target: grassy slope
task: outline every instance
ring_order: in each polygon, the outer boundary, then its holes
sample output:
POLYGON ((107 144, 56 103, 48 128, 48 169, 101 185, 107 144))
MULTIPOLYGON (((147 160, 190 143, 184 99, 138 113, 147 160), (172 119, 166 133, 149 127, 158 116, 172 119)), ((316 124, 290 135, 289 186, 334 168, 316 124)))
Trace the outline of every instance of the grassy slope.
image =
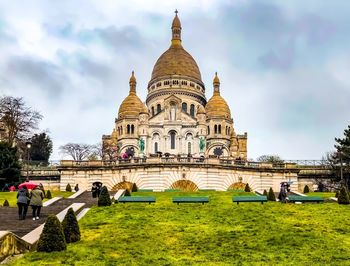
MULTIPOLYGON (((17 207, 16 203, 17 201, 17 191, 15 192, 0 192, 0 205, 2 206, 6 198, 9 201, 10 205, 10 207, 17 207)), ((68 197, 73 194, 73 192, 57 191, 52 191, 51 193, 52 197, 60 196, 64 197, 68 197)), ((45 198, 44 201, 49 200, 45 198)))
POLYGON ((184 204, 176 205, 171 202, 171 197, 183 194, 178 192, 165 193, 149 193, 145 192, 138 195, 157 195, 157 204, 117 204, 110 207, 94 208, 81 220, 82 241, 68 245, 67 251, 48 254, 33 252, 15 261, 13 265, 156 265, 319 265, 349 265, 350 255, 350 220, 348 216, 350 206, 341 206, 335 203, 294 205, 271 202, 262 205, 258 203, 248 203, 237 205, 231 202, 232 192, 200 192, 199 195, 210 195, 210 203, 205 205, 197 204, 184 204))
POLYGON ((310 193, 306 193, 305 195, 310 196, 318 196, 324 198, 336 197, 335 196, 335 192, 308 192, 310 193))

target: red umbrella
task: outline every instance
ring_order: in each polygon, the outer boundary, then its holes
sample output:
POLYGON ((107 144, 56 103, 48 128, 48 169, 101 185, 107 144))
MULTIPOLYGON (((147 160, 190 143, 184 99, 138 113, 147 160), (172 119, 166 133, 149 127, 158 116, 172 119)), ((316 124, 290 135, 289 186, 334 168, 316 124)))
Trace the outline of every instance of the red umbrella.
POLYGON ((38 184, 28 181, 30 182, 25 182, 20 184, 18 187, 19 189, 23 187, 24 186, 28 187, 26 188, 28 189, 32 189, 38 186, 38 184))

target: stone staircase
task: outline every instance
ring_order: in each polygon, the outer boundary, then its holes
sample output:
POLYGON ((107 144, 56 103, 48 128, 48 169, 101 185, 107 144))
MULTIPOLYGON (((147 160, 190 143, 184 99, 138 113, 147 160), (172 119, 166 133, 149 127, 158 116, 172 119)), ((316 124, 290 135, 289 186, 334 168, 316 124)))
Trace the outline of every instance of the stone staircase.
POLYGON ((92 198, 91 193, 89 192, 85 192, 74 199, 63 198, 46 207, 41 208, 41 216, 39 220, 32 221, 32 210, 30 206, 29 206, 27 214, 27 218, 24 220, 18 220, 18 208, 8 208, 0 207, 0 231, 10 231, 20 237, 25 235, 39 226, 45 222, 48 216, 48 215, 52 214, 56 215, 57 214, 69 206, 74 203, 85 203, 84 207, 89 208, 97 204, 97 198, 92 198))

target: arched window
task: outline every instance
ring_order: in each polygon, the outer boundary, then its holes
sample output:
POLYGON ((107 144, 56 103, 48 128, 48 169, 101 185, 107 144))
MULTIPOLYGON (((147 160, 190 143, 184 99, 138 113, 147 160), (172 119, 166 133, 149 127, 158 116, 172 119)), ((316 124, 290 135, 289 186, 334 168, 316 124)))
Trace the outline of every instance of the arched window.
POLYGON ((134 125, 131 125, 131 134, 134 134, 134 125))
POLYGON ((218 133, 221 134, 221 125, 218 125, 218 133))
POLYGON ((195 108, 194 104, 191 104, 190 109, 190 115, 194 117, 195 113, 195 108))
POLYGON ((214 127, 214 132, 216 135, 218 131, 217 126, 216 124, 214 127))
POLYGON ((157 114, 161 112, 161 105, 159 104, 157 104, 157 114))
POLYGON ((153 117, 155 114, 154 107, 151 107, 151 112, 153 117))
POLYGON ((187 113, 187 103, 183 102, 182 104, 182 108, 183 112, 187 113))
POLYGON ((157 153, 158 151, 158 142, 155 142, 154 145, 154 153, 157 153))
POLYGON ((122 136, 123 133, 123 127, 121 125, 120 130, 122 136))
POLYGON ((130 125, 127 125, 127 134, 130 134, 130 125))
POLYGON ((211 127, 207 126, 207 133, 209 136, 210 132, 210 128, 211 127))
POLYGON ((175 143, 176 141, 176 133, 175 131, 171 131, 170 134, 170 147, 171 149, 175 149, 176 147, 175 143))
POLYGON ((188 142, 188 154, 192 154, 191 146, 191 142, 188 142))

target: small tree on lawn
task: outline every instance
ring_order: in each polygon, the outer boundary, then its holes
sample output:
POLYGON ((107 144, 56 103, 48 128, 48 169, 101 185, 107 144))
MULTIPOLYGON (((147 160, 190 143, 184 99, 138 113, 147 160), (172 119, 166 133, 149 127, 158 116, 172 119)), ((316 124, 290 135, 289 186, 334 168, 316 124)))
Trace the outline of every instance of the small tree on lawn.
POLYGON ((335 198, 338 198, 339 196, 339 190, 337 190, 335 194, 335 198))
POLYGON ((6 198, 3 204, 4 207, 9 207, 9 203, 7 199, 6 198))
POLYGON ((350 204, 349 195, 349 194, 346 188, 343 186, 340 190, 338 198, 338 203, 341 204, 350 204))
POLYGON ((62 223, 63 231, 65 237, 66 243, 71 243, 76 242, 80 240, 80 234, 79 225, 75 214, 72 208, 69 208, 62 223))
POLYGON ((61 223, 55 215, 49 215, 45 224, 44 227, 42 234, 40 236, 37 247, 37 251, 42 252, 46 252, 61 251, 66 249, 66 244, 63 232, 61 223))
POLYGON ((248 183, 247 183, 244 190, 246 192, 251 192, 251 190, 248 183))
POLYGON ((268 198, 269 201, 276 201, 276 199, 273 189, 270 187, 267 198, 268 198))
POLYGON ((266 188, 263 192, 263 196, 268 196, 268 194, 266 190, 266 188))
POLYGON ((70 184, 68 183, 66 187, 66 191, 68 192, 72 192, 72 189, 70 184))
POLYGON ((126 189, 124 193, 124 196, 131 196, 131 193, 129 189, 126 189))
POLYGON ((137 183, 133 183, 132 188, 132 192, 137 192, 138 190, 138 188, 136 184, 137 183))
POLYGON ((310 191, 309 187, 307 186, 309 185, 305 185, 303 192, 304 193, 309 193, 310 191))
POLYGON ((98 206, 110 206, 112 202, 111 201, 110 196, 108 190, 106 186, 103 186, 99 197, 98 200, 98 206))
POLYGON ((46 194, 46 198, 49 199, 53 198, 52 197, 52 195, 50 191, 50 190, 47 190, 46 194))

